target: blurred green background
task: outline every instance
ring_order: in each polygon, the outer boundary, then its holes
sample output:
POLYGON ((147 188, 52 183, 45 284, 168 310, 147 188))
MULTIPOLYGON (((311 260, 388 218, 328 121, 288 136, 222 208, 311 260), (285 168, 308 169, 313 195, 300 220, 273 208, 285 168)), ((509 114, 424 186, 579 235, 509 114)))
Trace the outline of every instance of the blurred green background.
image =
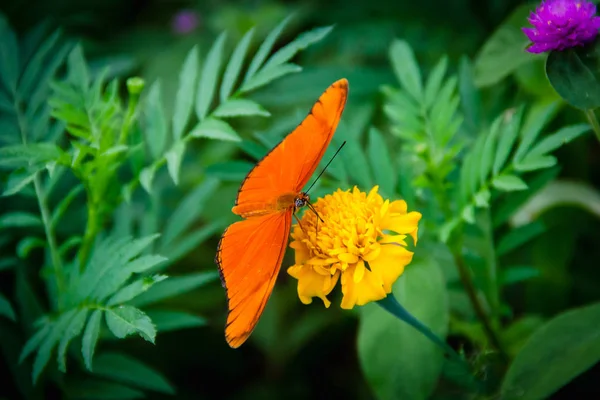
MULTIPOLYGON (((446 53, 454 72, 462 55, 474 59, 490 36, 524 1, 433 0, 409 1, 361 0, 245 1, 89 0, 85 2, 71 0, 3 1, 0 8, 19 35, 42 23, 62 28, 67 36, 81 41, 91 67, 112 66, 111 74, 125 77, 139 74, 149 82, 161 78, 166 109, 172 109, 179 70, 190 47, 197 44, 204 55, 218 34, 227 30, 231 48, 251 26, 256 26, 257 44, 279 22, 294 11, 295 16, 277 44, 285 44, 301 32, 323 25, 335 25, 333 32, 297 57, 304 70, 253 93, 251 97, 267 108, 273 116, 303 116, 325 87, 342 76, 350 81, 350 99, 344 117, 350 124, 363 103, 379 105, 381 84, 396 84, 389 62, 388 49, 394 37, 409 41, 425 73, 446 53)), ((226 346, 223 333, 226 312, 225 293, 218 281, 168 301, 178 309, 185 309, 206 317, 207 326, 172 332, 159 332, 155 346, 138 339, 103 343, 103 349, 122 348, 164 374, 177 389, 177 398, 269 399, 340 398, 370 399, 374 397, 361 372, 356 353, 357 313, 340 310, 335 304, 327 310, 318 302, 304 307, 296 297, 296 281, 282 271, 276 289, 252 338, 237 351, 226 346), (291 326, 304 324, 303 332, 291 326)), ((524 251, 545 269, 543 275, 533 283, 511 287, 505 294, 515 314, 527 312, 546 316, 600 299, 600 248, 597 244, 600 225, 597 214, 575 204, 560 204, 541 215, 549 230, 524 251)), ((541 61, 528 62, 510 76, 492 78, 493 90, 483 81, 484 100, 488 115, 534 96, 555 96, 545 82, 541 61)), ((600 187, 600 149, 597 143, 579 141, 559 151, 560 176, 600 187)), ((195 152, 183 162, 183 187, 194 185, 194 175, 224 160, 248 159, 236 146, 222 142, 194 141, 195 152)), ((229 213, 240 179, 240 173, 221 177, 225 183, 209 199, 199 226, 220 216, 231 219, 229 213)), ((213 260, 219 233, 167 270, 169 275, 217 270, 213 260)), ((586 392, 588 399, 600 393, 596 382, 600 369, 597 365, 562 389, 552 398, 570 398, 586 392)), ((244 127, 243 133, 258 131, 279 136, 294 127, 271 124, 269 120, 244 127)), ((181 193, 169 191, 168 183, 161 199, 166 219, 181 193)), ((17 386, 9 380, 1 384, 0 394, 9 399, 19 398, 17 386)), ((55 398, 61 392, 49 385, 44 397, 55 398)), ((0 359, 0 376, 9 377, 8 366, 0 359)), ((72 215, 74 226, 80 226, 82 215, 72 215)), ((450 344, 461 342, 461 335, 449 337, 450 344)), ((78 379, 78 371, 72 368, 68 379, 78 379)), ((147 392, 147 398, 164 398, 162 394, 147 392)), ((289 253, 283 266, 293 262, 289 253)), ((561 118, 569 120, 569 110, 561 118)))

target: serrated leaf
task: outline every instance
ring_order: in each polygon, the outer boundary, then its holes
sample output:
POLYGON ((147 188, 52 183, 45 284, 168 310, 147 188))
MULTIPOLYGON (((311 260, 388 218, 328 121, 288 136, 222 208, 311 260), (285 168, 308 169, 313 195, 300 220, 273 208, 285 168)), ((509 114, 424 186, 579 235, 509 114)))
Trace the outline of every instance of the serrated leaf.
POLYGON ((263 86, 283 76, 293 73, 301 72, 302 68, 296 64, 290 63, 279 65, 268 69, 264 68, 254 75, 246 82, 242 86, 239 90, 241 93, 248 92, 263 86))
POLYGON ((175 394, 175 390, 167 380, 159 373, 133 357, 119 353, 107 353, 98 354, 95 363, 95 375, 101 376, 124 383, 133 385, 141 388, 148 389, 168 394, 175 394))
POLYGON ((155 285, 152 290, 144 293, 132 300, 130 303, 138 307, 146 306, 163 300, 169 298, 188 292, 218 279, 219 274, 215 271, 211 271, 172 277, 155 285))
POLYGON ((179 173, 181 164, 186 147, 184 141, 178 140, 165 155, 167 163, 167 167, 169 174, 176 186, 179 182, 179 173))
POLYGON ((499 240, 497 245, 496 252, 499 257, 525 244, 541 234, 545 231, 545 227, 543 223, 539 221, 534 221, 534 222, 514 229, 510 231, 499 240))
POLYGON ((136 297, 150 288, 155 284, 167 278, 167 276, 163 275, 155 275, 141 278, 124 287, 118 291, 108 300, 107 305, 111 306, 124 303, 136 297))
POLYGON ((219 117, 229 117, 252 116, 260 116, 269 117, 271 114, 259 104, 249 99, 237 99, 230 99, 218 106, 213 113, 214 116, 219 117))
POLYGON ((173 137, 176 141, 181 138, 185 127, 190 116, 192 110, 197 82, 198 68, 198 47, 194 46, 188 54, 185 60, 179 76, 179 84, 175 99, 174 112, 172 122, 172 131, 173 137))
POLYGON ((391 197, 395 192, 396 180, 395 169, 388 151, 388 147, 380 132, 376 128, 372 127, 369 131, 369 142, 367 147, 367 151, 372 171, 382 189, 383 193, 391 197))
POLYGON ((562 128, 556 132, 546 137, 537 144, 533 148, 526 156, 529 157, 544 155, 553 151, 575 139, 590 130, 590 126, 587 124, 579 124, 562 128))
POLYGON ((523 112, 523 106, 520 109, 512 114, 505 114, 504 118, 509 120, 504 122, 501 128, 501 131, 496 150, 496 155, 493 166, 493 176, 497 175, 503 167, 508 157, 519 134, 520 123, 523 112))
POLYGON ((41 74, 47 66, 48 61, 46 58, 53 50, 61 34, 58 30, 49 35, 48 37, 36 51, 32 58, 29 61, 19 80, 18 91, 22 97, 28 99, 31 97, 31 93, 36 85, 40 85, 40 83, 37 79, 39 74, 41 74))
POLYGON ((5 228, 16 228, 37 227, 42 225, 42 222, 39 216, 29 213, 16 211, 0 215, 0 229, 5 228))
POLYGON ((534 155, 532 156, 528 156, 520 161, 516 161, 513 165, 515 170, 521 172, 525 172, 552 167, 557 164, 557 159, 553 156, 538 156, 534 155))
POLYGON ((448 58, 444 55, 436 65, 429 75, 425 86, 424 97, 424 103, 426 107, 431 107, 435 102, 441 87, 442 82, 447 70, 448 58))
POLYGON ((124 305, 118 307, 107 309, 105 312, 106 322, 111 332, 118 338, 124 338, 131 334, 138 333, 141 337, 153 344, 156 336, 156 330, 149 317, 139 309, 129 305, 124 305))
POLYGON ((66 353, 68 346, 72 339, 73 339, 79 335, 83 329, 85 324, 87 315, 88 313, 88 309, 80 309, 73 317, 62 335, 59 344, 57 352, 57 360, 58 366, 60 371, 66 372, 66 353))
POLYGON ((16 315, 14 310, 8 299, 0 292, 0 316, 3 316, 11 320, 16 322, 16 315))
POLYGON ((32 169, 20 170, 16 170, 12 172, 9 176, 4 189, 2 196, 7 197, 18 193, 26 187, 30 183, 34 180, 36 175, 43 167, 39 166, 39 167, 32 169))
POLYGON ((253 35, 255 29, 254 27, 247 31, 238 44, 233 52, 225 71, 220 90, 220 99, 222 103, 228 99, 238 78, 253 35))
POLYGON ((193 314, 185 313, 187 312, 164 310, 149 310, 147 313, 148 315, 156 325, 158 331, 162 332, 179 330, 189 328, 204 326, 208 324, 208 321, 204 318, 193 314))
POLYGON ((226 35, 225 31, 216 39, 208 54, 200 76, 199 87, 197 94, 196 105, 196 113, 200 121, 204 120, 208 113, 209 108, 212 102, 218 80, 218 76, 221 66, 221 61, 224 50, 224 46, 226 35))
POLYGON ((46 245, 46 241, 36 237, 29 237, 24 238, 20 240, 17 246, 17 255, 22 259, 26 259, 31 251, 37 247, 42 248, 46 245))
POLYGON ((207 201, 212 197, 219 186, 219 180, 208 178, 198 185, 179 203, 177 207, 172 213, 165 227, 161 240, 161 248, 168 249, 171 243, 176 239, 191 226, 202 212, 207 201))
POLYGON ((492 185, 499 190, 504 191, 511 191, 526 190, 528 187, 526 183, 516 175, 501 175, 493 179, 492 185))
POLYGON ((265 64, 262 69, 270 69, 283 64, 290 60, 300 51, 321 40, 330 33, 334 26, 327 26, 325 27, 319 27, 300 34, 294 40, 283 47, 273 54, 265 64))
POLYGON ((146 192, 150 194, 151 193, 152 185, 156 170, 156 168, 154 164, 150 166, 143 169, 140 173, 139 179, 142 186, 146 191, 146 192))
POLYGON ((95 310, 91 315, 88 321, 83 335, 82 342, 82 353, 86 367, 88 370, 92 371, 92 362, 95 349, 99 335, 100 331, 102 312, 102 310, 95 310))
POLYGON ((146 141, 149 147, 152 157, 157 158, 162 155, 167 142, 168 127, 164 109, 161 103, 161 84, 159 79, 150 88, 144 109, 143 111, 146 123, 145 126, 146 141))
POLYGON ((280 22, 267 36, 264 41, 260 46, 258 50, 253 58, 245 75, 244 84, 248 82, 250 78, 254 76, 268 56, 275 42, 283 30, 290 20, 292 16, 290 15, 280 22))
POLYGON ((19 364, 23 362, 27 357, 35 351, 50 332, 51 328, 50 324, 46 323, 46 324, 39 328, 32 337, 28 339, 23 348, 20 354, 19 359, 19 364))
POLYGON ((500 126, 502 119, 501 115, 493 122, 491 126, 483 147, 482 152, 480 163, 480 184, 482 185, 486 182, 491 171, 494 160, 494 155, 496 151, 497 143, 497 139, 500 132, 500 126))
POLYGON ((544 126, 553 118, 557 111, 559 106, 559 102, 552 102, 548 104, 534 104, 529 111, 524 122, 521 132, 521 141, 515 153, 514 160, 515 162, 521 160, 527 153, 535 141, 544 126))
POLYGON ((31 143, 33 144, 6 146, 0 148, 0 166, 4 166, 16 168, 21 167, 28 167, 33 164, 44 163, 55 160, 59 160, 63 154, 62 150, 56 145, 48 143, 31 143))
POLYGON ((241 141, 241 139, 235 130, 227 123, 221 120, 209 117, 200 122, 189 134, 193 137, 199 138, 203 137, 213 139, 232 141, 241 141))
POLYGON ((423 102, 423 93, 422 80, 420 70, 413 52, 411 48, 406 41, 395 39, 390 48, 389 55, 394 72, 402 86, 413 98, 419 102, 423 102))
POLYGON ((504 286, 513 284, 521 282, 540 276, 540 270, 536 268, 529 266, 518 266, 514 267, 503 268, 500 272, 499 281, 504 286))

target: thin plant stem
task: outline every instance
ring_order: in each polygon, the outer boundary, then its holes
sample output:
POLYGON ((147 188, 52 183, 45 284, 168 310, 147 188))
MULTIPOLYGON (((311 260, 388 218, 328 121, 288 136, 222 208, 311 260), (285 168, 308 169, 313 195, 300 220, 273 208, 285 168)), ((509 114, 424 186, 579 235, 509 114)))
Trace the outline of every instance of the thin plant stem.
POLYGON ((592 109, 587 109, 585 112, 588 119, 588 120, 592 126, 593 130, 598 141, 600 142, 600 125, 595 113, 596 112, 592 109))

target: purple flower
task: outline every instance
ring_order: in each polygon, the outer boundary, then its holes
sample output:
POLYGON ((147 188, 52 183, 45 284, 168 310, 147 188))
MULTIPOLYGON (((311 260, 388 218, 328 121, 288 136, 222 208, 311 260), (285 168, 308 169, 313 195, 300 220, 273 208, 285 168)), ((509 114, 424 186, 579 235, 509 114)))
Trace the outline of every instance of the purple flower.
POLYGON ((531 13, 528 19, 534 28, 521 28, 533 44, 526 51, 533 53, 541 53, 556 50, 562 50, 577 46, 581 46, 591 41, 597 36, 600 25, 600 17, 596 17, 596 4, 583 0, 545 0, 537 7, 536 11, 531 13))
POLYGON ((175 14, 172 20, 172 28, 175 33, 182 34, 186 34, 191 32, 196 29, 199 23, 199 19, 198 15, 195 11, 191 10, 182 10, 175 14))

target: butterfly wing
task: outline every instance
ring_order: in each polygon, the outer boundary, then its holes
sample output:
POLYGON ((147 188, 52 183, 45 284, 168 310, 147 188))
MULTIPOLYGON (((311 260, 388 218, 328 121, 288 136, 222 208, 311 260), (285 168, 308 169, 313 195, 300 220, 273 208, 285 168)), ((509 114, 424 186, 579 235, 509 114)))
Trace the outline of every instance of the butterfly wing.
POLYGON ((292 209, 284 211, 247 219, 232 224, 224 233, 219 244, 216 260, 219 267, 222 282, 226 289, 229 309, 225 334, 227 342, 231 347, 236 348, 245 342, 256 325, 271 293, 281 266, 291 225, 292 209))
POLYGON ((256 165, 249 173, 239 189, 233 213, 244 215, 265 209, 265 204, 272 202, 284 193, 298 193, 305 185, 317 167, 329 144, 337 127, 346 102, 348 90, 348 83, 346 79, 340 79, 332 84, 320 97, 304 120, 260 161, 256 165))

